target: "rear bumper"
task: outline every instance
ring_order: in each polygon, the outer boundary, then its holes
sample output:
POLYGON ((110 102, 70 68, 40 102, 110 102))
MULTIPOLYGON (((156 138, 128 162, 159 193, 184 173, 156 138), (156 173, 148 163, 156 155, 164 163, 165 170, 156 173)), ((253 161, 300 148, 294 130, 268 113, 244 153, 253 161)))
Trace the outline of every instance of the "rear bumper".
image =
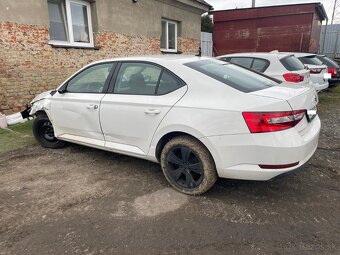
POLYGON ((328 80, 330 86, 331 85, 335 85, 339 83, 340 83, 340 77, 334 77, 336 78, 332 78, 328 80))
POLYGON ((299 134, 295 128, 292 128, 284 131, 258 134, 251 134, 229 135, 209 137, 202 138, 202 142, 209 145, 208 147, 212 146, 210 150, 213 155, 218 173, 220 177, 225 178, 249 180, 268 180, 282 174, 293 170, 300 167, 310 159, 314 153, 317 147, 319 134, 321 126, 320 120, 317 115, 305 131, 303 135, 299 134), (294 163, 299 162, 296 166, 278 169, 262 169, 258 165, 285 165, 294 163))
POLYGON ((327 80, 326 82, 319 84, 321 83, 314 83, 315 90, 318 92, 328 88, 329 87, 329 83, 327 80))

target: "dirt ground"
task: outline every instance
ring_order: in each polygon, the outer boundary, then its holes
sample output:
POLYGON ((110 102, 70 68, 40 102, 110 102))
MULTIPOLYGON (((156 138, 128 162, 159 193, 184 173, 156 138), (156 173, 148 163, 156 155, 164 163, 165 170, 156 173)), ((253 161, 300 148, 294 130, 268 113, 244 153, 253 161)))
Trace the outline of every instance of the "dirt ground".
POLYGON ((59 150, 50 150, 35 146, 0 154, 0 254, 215 254, 340 254, 340 119, 340 100, 331 96, 335 92, 331 91, 320 95, 319 115, 322 121, 322 130, 319 147, 314 156, 307 164, 293 174, 277 180, 266 182, 219 180, 211 191, 199 197, 192 197, 181 194, 170 188, 163 176, 159 165, 142 160, 75 145, 71 145, 59 150))

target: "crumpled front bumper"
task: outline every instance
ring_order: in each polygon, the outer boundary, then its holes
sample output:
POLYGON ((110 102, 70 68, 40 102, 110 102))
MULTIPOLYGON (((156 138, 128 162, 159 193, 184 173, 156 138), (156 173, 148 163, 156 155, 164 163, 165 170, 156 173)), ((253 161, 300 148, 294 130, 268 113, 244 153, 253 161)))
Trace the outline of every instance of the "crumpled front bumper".
POLYGON ((24 110, 20 112, 23 119, 25 119, 31 117, 30 113, 31 109, 31 105, 27 105, 27 106, 24 110))

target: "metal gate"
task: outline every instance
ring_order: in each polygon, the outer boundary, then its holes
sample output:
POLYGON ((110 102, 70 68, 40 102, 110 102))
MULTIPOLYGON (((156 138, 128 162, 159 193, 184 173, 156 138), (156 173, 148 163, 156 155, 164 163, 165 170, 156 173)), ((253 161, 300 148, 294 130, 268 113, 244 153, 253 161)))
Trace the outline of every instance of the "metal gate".
POLYGON ((202 56, 207 56, 211 57, 213 56, 212 49, 213 45, 212 38, 212 33, 202 32, 201 33, 201 48, 202 56))
POLYGON ((335 58, 340 58, 340 24, 332 24, 334 25, 322 26, 322 27, 320 39, 320 53, 327 55, 328 57, 335 58))

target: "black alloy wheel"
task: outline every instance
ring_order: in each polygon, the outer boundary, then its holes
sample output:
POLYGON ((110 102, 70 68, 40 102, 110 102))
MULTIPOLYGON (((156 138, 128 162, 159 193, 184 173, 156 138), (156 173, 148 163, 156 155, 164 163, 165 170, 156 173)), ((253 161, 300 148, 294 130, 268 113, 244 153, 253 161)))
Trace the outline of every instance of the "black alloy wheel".
POLYGON ((160 161, 163 172, 167 180, 173 187, 175 189, 183 193, 190 195, 200 195, 207 191, 213 186, 217 179, 217 172, 213 157, 205 146, 197 139, 193 137, 183 135, 173 138, 167 142, 161 152, 160 161))
POLYGON ((204 171, 202 162, 196 155, 194 151, 187 147, 183 146, 179 146, 171 149, 168 154, 167 158, 168 172, 173 181, 181 187, 191 189, 198 187, 201 183, 203 179, 204 175, 204 171))

